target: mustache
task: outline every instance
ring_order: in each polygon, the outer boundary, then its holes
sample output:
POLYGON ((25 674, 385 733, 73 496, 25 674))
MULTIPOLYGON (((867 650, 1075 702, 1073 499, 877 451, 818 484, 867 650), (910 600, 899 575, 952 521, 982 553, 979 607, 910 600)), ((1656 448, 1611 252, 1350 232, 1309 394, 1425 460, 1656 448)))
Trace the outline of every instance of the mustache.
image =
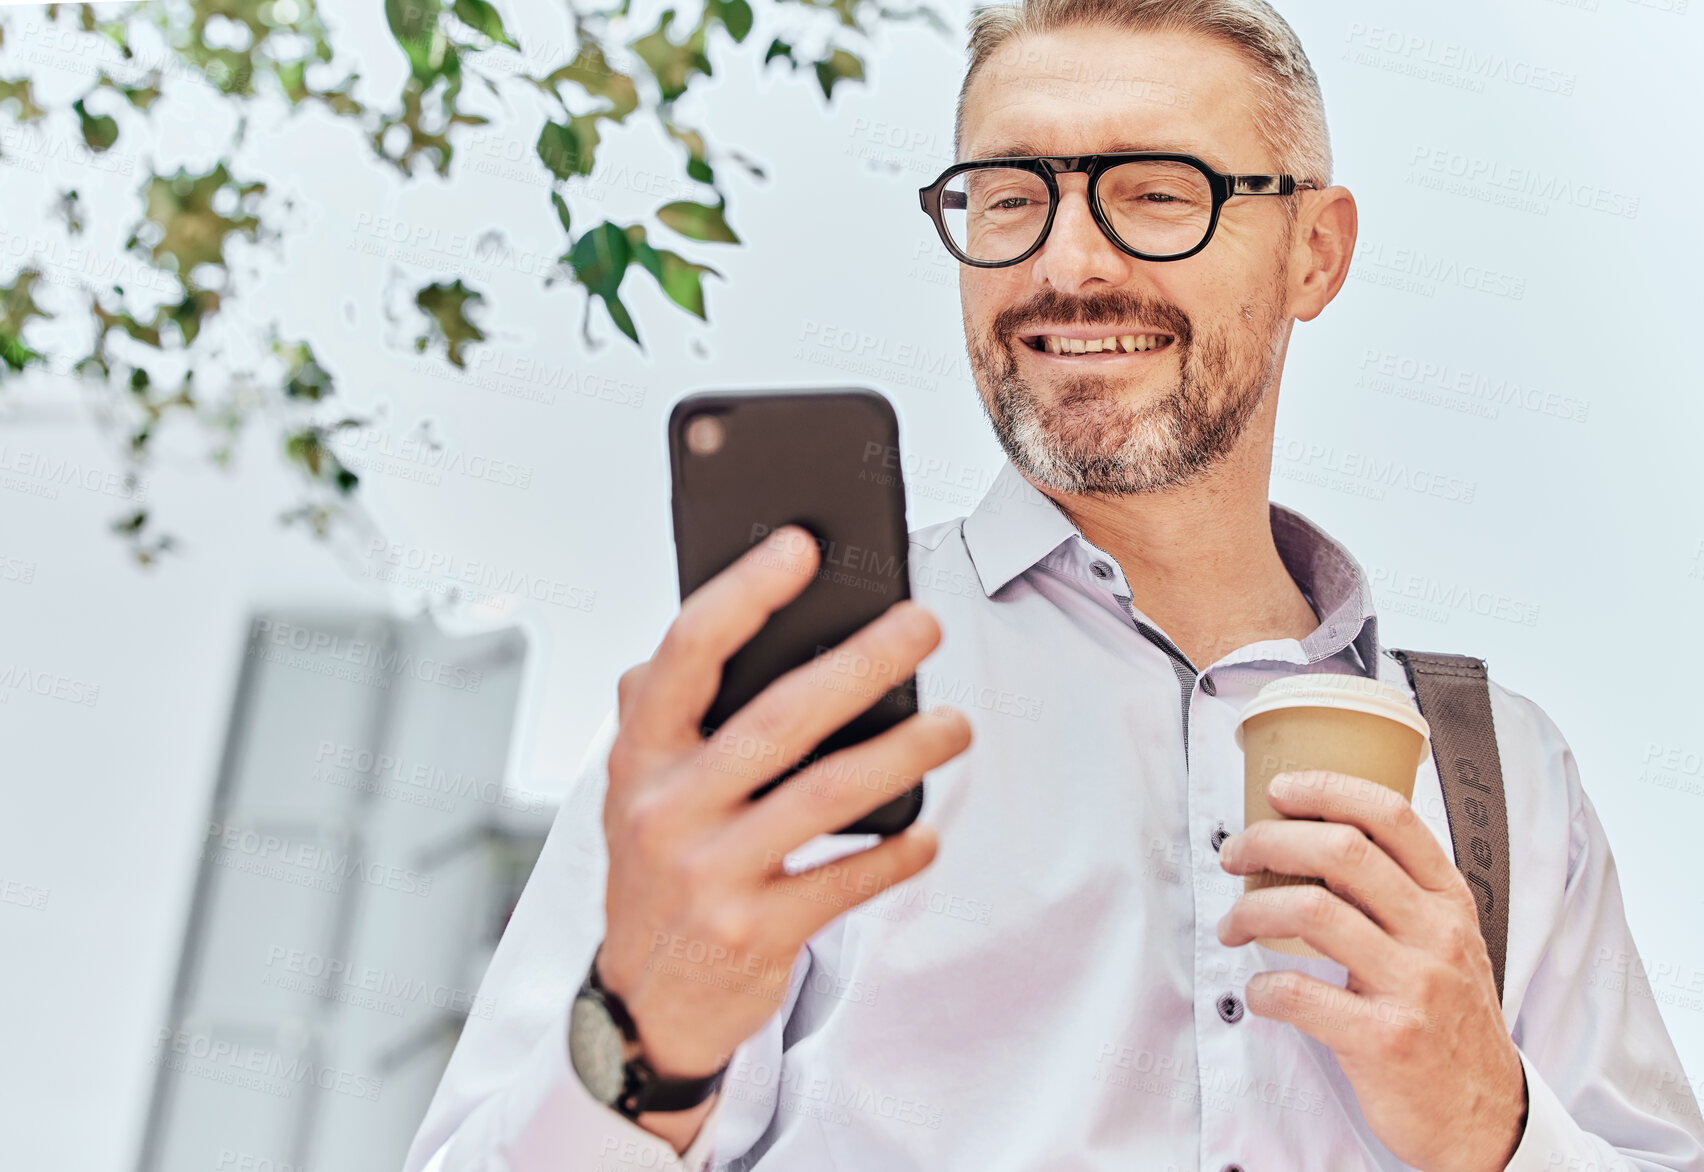
POLYGON ((996 339, 1006 339, 1028 326, 1042 323, 1068 325, 1113 321, 1137 321, 1160 328, 1174 335, 1180 348, 1189 345, 1193 332, 1189 316, 1173 303, 1121 290, 1112 290, 1080 296, 1069 296, 1048 288, 1020 304, 1000 311, 992 321, 991 332, 996 339))

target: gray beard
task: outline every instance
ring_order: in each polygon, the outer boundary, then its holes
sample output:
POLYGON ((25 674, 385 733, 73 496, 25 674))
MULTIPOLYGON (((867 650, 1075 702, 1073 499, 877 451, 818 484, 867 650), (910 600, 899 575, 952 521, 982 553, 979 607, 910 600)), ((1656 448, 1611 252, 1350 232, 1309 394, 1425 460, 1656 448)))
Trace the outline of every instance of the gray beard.
POLYGON ((1037 484, 1067 494, 1126 495, 1157 492, 1187 484, 1225 458, 1235 448, 1278 373, 1281 332, 1277 301, 1261 324, 1263 340, 1246 335, 1233 347, 1225 332, 1196 333, 1179 309, 1118 295, 1082 299, 1076 321, 1117 318, 1150 322, 1172 331, 1180 365, 1179 378, 1156 402, 1133 407, 1122 402, 1123 380, 1088 374, 1066 384, 1051 402, 1018 373, 1014 332, 1021 319, 1072 322, 1072 299, 1045 298, 1045 308, 1064 311, 1043 314, 1031 308, 998 316, 989 334, 1006 342, 990 342, 987 335, 973 336, 967 349, 986 413, 1003 449, 1016 467, 1037 484))

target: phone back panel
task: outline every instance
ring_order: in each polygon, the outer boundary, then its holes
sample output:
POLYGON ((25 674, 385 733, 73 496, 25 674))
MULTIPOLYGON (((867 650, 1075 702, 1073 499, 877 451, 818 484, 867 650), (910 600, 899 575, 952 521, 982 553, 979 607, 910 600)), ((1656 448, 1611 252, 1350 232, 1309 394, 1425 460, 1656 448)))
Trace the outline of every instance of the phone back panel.
MULTIPOLYGON (((817 577, 726 663, 719 693, 706 714, 704 730, 708 736, 777 677, 831 649, 909 594, 908 537, 896 418, 886 398, 870 390, 838 389, 805 391, 700 392, 682 399, 671 413, 668 430, 673 486, 673 517, 682 600, 782 524, 799 523, 816 537, 820 555, 817 577), (714 454, 694 454, 686 442, 686 425, 708 412, 722 423, 722 445, 714 454)), ((879 734, 917 711, 915 676, 894 683, 881 699, 821 743, 814 752, 753 795, 759 796, 814 759, 879 734)), ((894 834, 915 820, 923 796, 920 784, 842 832, 894 834)), ((872 665, 847 663, 877 683, 872 665)))

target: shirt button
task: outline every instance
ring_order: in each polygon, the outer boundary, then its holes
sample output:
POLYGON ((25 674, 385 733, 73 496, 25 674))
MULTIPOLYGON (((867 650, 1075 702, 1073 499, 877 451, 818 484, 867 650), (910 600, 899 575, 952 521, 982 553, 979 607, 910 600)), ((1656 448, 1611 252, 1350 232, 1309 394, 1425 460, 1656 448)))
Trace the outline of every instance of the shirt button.
POLYGON ((1243 1003, 1233 994, 1226 993, 1217 1000, 1217 1010, 1222 1019, 1228 1023, 1235 1023, 1242 1018, 1244 1011, 1243 1003))
POLYGON ((1223 842, 1229 835, 1225 830, 1222 822, 1219 822, 1210 836, 1210 845, 1215 852, 1219 851, 1223 842))
POLYGON ((1220 1172, 1244 1172, 1242 1166, 1238 1164, 1226 1164, 1220 1172))
POLYGON ((1091 563, 1090 568, 1092 574, 1097 578, 1103 581, 1110 580, 1113 575, 1112 567, 1106 562, 1097 560, 1091 563))
POLYGON ((1216 696, 1216 686, 1210 674, 1208 675, 1203 675, 1200 682, 1202 690, 1209 696, 1216 696))

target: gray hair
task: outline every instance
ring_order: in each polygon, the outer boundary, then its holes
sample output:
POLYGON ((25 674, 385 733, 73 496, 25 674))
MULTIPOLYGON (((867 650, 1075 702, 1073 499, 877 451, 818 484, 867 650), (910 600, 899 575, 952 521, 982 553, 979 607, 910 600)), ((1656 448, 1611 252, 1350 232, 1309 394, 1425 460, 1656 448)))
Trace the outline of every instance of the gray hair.
POLYGON ((1266 0, 1018 0, 976 10, 969 23, 968 67, 959 93, 954 132, 955 155, 960 147, 966 97, 972 80, 998 49, 1014 37, 1080 26, 1103 26, 1130 32, 1185 32, 1213 39, 1243 54, 1255 67, 1252 77, 1257 89, 1256 129, 1282 171, 1323 187, 1330 183, 1332 166, 1330 141, 1318 79, 1295 32, 1266 0))

